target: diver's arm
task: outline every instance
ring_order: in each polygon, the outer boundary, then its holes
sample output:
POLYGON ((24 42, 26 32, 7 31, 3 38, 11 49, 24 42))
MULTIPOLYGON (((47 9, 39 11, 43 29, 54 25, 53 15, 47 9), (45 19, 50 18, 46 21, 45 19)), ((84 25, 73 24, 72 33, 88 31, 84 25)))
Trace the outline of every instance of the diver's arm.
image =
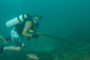
POLYGON ((28 37, 32 37, 32 35, 28 33, 28 31, 31 27, 32 26, 32 22, 31 21, 27 21, 25 24, 22 34, 23 35, 28 37))
POLYGON ((3 38, 0 34, 0 39, 4 41, 4 43, 8 43, 4 38, 4 36, 3 38))

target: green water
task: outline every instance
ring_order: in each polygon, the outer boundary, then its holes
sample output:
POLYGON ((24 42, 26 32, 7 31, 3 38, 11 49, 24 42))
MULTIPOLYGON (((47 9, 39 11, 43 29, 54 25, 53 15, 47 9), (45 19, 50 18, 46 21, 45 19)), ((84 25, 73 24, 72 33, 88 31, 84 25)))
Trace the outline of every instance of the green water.
MULTIPOLYGON (((27 54, 38 54, 38 56, 40 59, 41 60, 83 60, 87 59, 90 60, 90 1, 88 0, 1 0, 0 3, 0 34, 6 38, 6 37, 10 35, 10 31, 12 28, 13 27, 7 28, 6 26, 6 22, 9 20, 14 18, 15 17, 21 15, 19 14, 24 14, 29 12, 31 16, 37 14, 42 16, 42 20, 40 21, 40 25, 38 31, 42 33, 49 34, 53 36, 59 37, 66 40, 67 41, 59 40, 43 36, 39 36, 39 38, 37 39, 32 39, 29 41, 25 40, 26 44, 26 47, 22 48, 22 50, 17 52, 15 51, 3 51, 2 55, 1 53, 0 56, 0 60, 26 60, 27 56, 27 54)), ((9 46, 10 46, 15 44, 5 44, 1 41, 0 40, 0 45, 9 46)))

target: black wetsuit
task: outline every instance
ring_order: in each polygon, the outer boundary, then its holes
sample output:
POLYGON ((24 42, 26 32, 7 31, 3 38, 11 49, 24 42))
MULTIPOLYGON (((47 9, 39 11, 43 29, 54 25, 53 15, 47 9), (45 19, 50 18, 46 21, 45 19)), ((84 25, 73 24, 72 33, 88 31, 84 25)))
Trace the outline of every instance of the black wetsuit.
MULTIPOLYGON (((21 41, 20 36, 24 36, 22 34, 22 32, 24 28, 25 22, 28 21, 27 19, 26 21, 20 24, 18 24, 11 30, 11 34, 6 40, 9 42, 13 41, 14 42, 16 46, 21 46, 21 41)), ((33 29, 33 26, 30 28, 33 29)), ((29 20, 29 21, 30 21, 31 20, 29 20)))

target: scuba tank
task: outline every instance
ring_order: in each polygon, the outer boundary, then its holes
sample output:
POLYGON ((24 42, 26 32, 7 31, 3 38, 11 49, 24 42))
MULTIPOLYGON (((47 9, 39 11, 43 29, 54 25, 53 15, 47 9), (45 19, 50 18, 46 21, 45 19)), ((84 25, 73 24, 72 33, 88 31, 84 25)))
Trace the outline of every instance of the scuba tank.
POLYGON ((26 15, 21 15, 10 20, 6 22, 6 26, 8 27, 15 26, 17 24, 19 24, 23 22, 27 19, 31 17, 30 16, 29 14, 24 14, 26 15))

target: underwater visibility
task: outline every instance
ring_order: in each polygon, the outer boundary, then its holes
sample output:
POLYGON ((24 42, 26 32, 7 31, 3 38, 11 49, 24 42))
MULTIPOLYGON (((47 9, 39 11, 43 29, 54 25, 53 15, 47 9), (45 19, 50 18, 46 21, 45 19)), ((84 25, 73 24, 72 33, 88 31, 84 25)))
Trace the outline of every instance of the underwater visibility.
POLYGON ((0 3, 0 60, 90 60, 90 1, 88 0, 1 0, 0 3))

